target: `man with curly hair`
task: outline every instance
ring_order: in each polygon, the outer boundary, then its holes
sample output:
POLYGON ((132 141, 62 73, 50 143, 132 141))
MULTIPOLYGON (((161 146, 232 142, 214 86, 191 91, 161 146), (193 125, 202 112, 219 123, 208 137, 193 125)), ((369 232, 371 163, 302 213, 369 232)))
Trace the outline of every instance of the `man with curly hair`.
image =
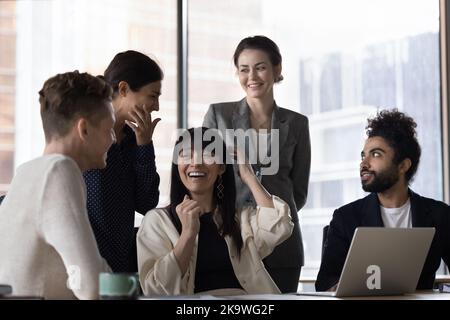
POLYGON ((19 166, 11 182, 9 190, 0 208, 0 283, 10 285, 16 298, 26 296, 41 297, 45 299, 97 299, 99 290, 98 285, 99 273, 111 271, 108 265, 101 256, 89 221, 86 206, 86 186, 81 173, 87 170, 105 167, 108 148, 115 142, 114 126, 115 118, 112 106, 112 87, 103 80, 90 74, 74 71, 55 75, 47 80, 39 92, 40 111, 45 137, 45 146, 42 155, 19 166))
POLYGON ((368 137, 361 153, 360 174, 363 191, 371 192, 368 196, 346 205, 336 210, 330 223, 323 253, 321 265, 315 286, 317 291, 335 290, 353 237, 354 232, 357 227, 378 227, 397 228, 430 227, 437 229, 416 289, 433 289, 436 271, 440 267, 441 258, 449 267, 450 263, 450 207, 442 202, 420 196, 412 191, 409 186, 418 168, 421 152, 420 146, 417 140, 415 129, 417 125, 412 118, 394 109, 379 112, 376 117, 369 119, 366 131, 368 137))

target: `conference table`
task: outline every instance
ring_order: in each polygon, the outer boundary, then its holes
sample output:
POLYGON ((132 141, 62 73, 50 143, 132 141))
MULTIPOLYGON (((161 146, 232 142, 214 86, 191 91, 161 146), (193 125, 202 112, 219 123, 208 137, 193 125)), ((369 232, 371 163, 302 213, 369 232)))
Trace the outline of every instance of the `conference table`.
POLYGON ((307 293, 299 294, 291 294, 273 295, 269 294, 265 295, 256 295, 236 296, 226 297, 227 299, 238 300, 450 300, 450 293, 442 293, 437 290, 430 290, 428 291, 419 291, 414 293, 401 295, 391 296, 377 296, 355 297, 338 297, 326 296, 308 295, 307 293))
POLYGON ((244 295, 224 296, 202 295, 178 296, 163 297, 159 296, 142 296, 137 299, 140 300, 194 300, 198 301, 203 300, 251 300, 255 301, 274 300, 450 300, 450 292, 441 292, 437 290, 431 290, 419 291, 409 294, 390 296, 372 296, 350 297, 339 297, 315 295, 311 292, 300 292, 296 294, 254 294, 244 295))

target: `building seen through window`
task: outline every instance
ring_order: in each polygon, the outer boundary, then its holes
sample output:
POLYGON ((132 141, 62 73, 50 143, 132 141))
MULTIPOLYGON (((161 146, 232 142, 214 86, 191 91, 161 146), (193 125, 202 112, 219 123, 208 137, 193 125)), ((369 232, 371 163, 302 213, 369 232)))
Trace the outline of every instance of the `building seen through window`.
MULTIPOLYGON (((242 38, 263 33, 279 45, 283 59, 283 81, 275 86, 275 98, 278 105, 301 113, 309 117, 312 149, 312 163, 308 199, 306 204, 299 214, 305 249, 305 264, 302 276, 315 276, 320 263, 323 226, 329 223, 334 209, 364 196, 359 179, 360 154, 365 137, 366 119, 382 108, 397 108, 415 118, 422 154, 420 167, 411 187, 423 196, 443 200, 442 167, 439 44, 439 1, 421 0, 319 0, 315 1, 265 0, 188 0, 188 126, 199 126, 210 103, 241 100, 244 96, 238 81, 232 59, 235 47, 242 38)), ((17 166, 42 153, 44 143, 37 93, 45 79, 57 73, 76 69, 100 75, 116 53, 130 49, 138 50, 150 55, 160 63, 165 73, 159 111, 154 115, 162 118, 156 129, 154 138, 157 166, 160 176, 161 206, 168 202, 170 168, 176 123, 176 100, 177 52, 176 48, 177 4, 176 0, 81 0, 69 1, 49 0, 6 1, 0 1, 0 194, 5 193, 17 166)))

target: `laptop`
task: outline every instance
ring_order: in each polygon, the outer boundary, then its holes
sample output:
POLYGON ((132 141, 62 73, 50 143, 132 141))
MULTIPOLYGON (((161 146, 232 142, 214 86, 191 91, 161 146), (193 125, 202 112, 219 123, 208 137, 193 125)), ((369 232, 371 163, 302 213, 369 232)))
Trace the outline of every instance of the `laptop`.
POLYGON ((435 233, 435 228, 394 228, 372 227, 361 227, 356 229, 344 265, 337 288, 335 292, 301 292, 297 295, 309 295, 343 297, 397 295, 414 292, 416 287, 431 244, 435 233))

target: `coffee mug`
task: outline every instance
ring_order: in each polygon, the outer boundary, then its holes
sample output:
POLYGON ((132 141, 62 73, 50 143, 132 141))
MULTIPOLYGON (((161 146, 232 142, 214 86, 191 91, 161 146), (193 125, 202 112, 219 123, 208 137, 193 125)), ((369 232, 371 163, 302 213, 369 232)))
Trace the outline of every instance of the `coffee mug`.
POLYGON ((134 299, 138 296, 140 287, 139 286, 138 274, 134 273, 100 273, 99 278, 99 291, 100 299, 134 299))

